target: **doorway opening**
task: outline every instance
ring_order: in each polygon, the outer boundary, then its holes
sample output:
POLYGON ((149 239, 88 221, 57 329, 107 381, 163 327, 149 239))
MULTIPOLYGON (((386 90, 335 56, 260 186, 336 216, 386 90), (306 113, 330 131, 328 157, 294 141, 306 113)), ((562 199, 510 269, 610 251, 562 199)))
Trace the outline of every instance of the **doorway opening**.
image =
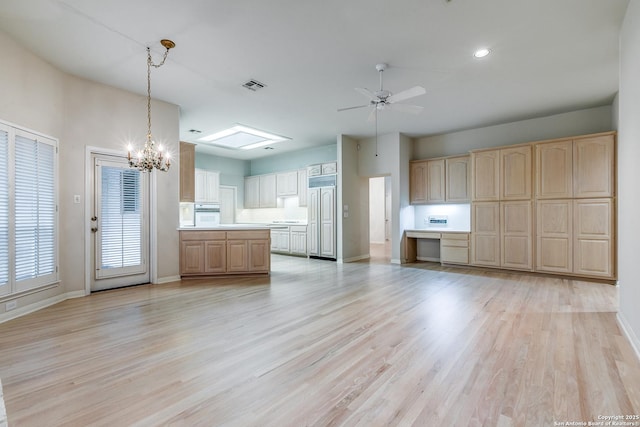
POLYGON ((392 225, 391 218, 391 176, 383 176, 381 177, 374 177, 369 179, 369 247, 370 257, 373 262, 391 263, 391 229, 392 225))

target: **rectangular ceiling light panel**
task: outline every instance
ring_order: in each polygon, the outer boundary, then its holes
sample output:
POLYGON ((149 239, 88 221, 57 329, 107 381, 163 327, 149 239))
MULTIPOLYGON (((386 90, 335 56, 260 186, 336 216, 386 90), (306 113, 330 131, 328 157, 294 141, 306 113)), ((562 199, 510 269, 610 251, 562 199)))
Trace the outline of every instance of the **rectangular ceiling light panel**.
POLYGON ((225 148, 239 150, 246 150, 256 148, 290 139, 286 137, 281 136, 262 131, 242 125, 236 125, 231 128, 200 138, 199 141, 206 142, 225 148))

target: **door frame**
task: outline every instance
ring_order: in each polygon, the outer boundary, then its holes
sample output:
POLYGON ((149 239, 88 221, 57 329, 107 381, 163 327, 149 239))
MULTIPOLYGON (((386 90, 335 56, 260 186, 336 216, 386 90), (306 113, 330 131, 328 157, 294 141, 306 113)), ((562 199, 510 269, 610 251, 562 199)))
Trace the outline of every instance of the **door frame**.
MULTIPOLYGON (((94 189, 91 181, 89 178, 93 173, 93 168, 92 155, 108 155, 121 157, 125 158, 125 152, 122 150, 111 149, 93 146, 85 146, 85 170, 84 207, 83 211, 84 219, 84 249, 85 287, 84 292, 85 296, 91 294, 91 249, 91 220, 89 216, 91 209, 92 198, 94 189)), ((158 250, 157 245, 157 199, 156 195, 157 187, 157 181, 155 173, 150 173, 149 180, 149 254, 148 258, 150 284, 157 283, 157 254, 158 250)))

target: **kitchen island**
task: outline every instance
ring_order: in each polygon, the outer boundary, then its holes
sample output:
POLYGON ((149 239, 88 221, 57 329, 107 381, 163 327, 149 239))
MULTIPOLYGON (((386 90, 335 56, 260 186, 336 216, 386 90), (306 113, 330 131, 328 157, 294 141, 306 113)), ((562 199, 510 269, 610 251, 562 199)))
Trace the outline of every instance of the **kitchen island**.
POLYGON ((180 242, 180 274, 182 278, 195 277, 238 275, 268 275, 270 271, 270 230, 268 226, 231 224, 205 228, 193 227, 187 227, 179 228, 180 242))

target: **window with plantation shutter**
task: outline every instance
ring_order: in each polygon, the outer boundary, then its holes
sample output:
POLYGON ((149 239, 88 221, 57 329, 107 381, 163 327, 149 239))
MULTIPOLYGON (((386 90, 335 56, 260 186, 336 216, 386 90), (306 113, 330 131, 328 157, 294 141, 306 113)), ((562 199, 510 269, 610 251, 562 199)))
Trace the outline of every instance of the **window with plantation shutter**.
POLYGON ((9 134, 8 129, 0 128, 0 296, 9 293, 9 222, 9 186, 8 173, 9 157, 9 134))
POLYGON ((0 295, 21 292, 57 281, 57 261, 58 257, 57 242, 58 225, 57 204, 57 141, 0 123, 0 295))

